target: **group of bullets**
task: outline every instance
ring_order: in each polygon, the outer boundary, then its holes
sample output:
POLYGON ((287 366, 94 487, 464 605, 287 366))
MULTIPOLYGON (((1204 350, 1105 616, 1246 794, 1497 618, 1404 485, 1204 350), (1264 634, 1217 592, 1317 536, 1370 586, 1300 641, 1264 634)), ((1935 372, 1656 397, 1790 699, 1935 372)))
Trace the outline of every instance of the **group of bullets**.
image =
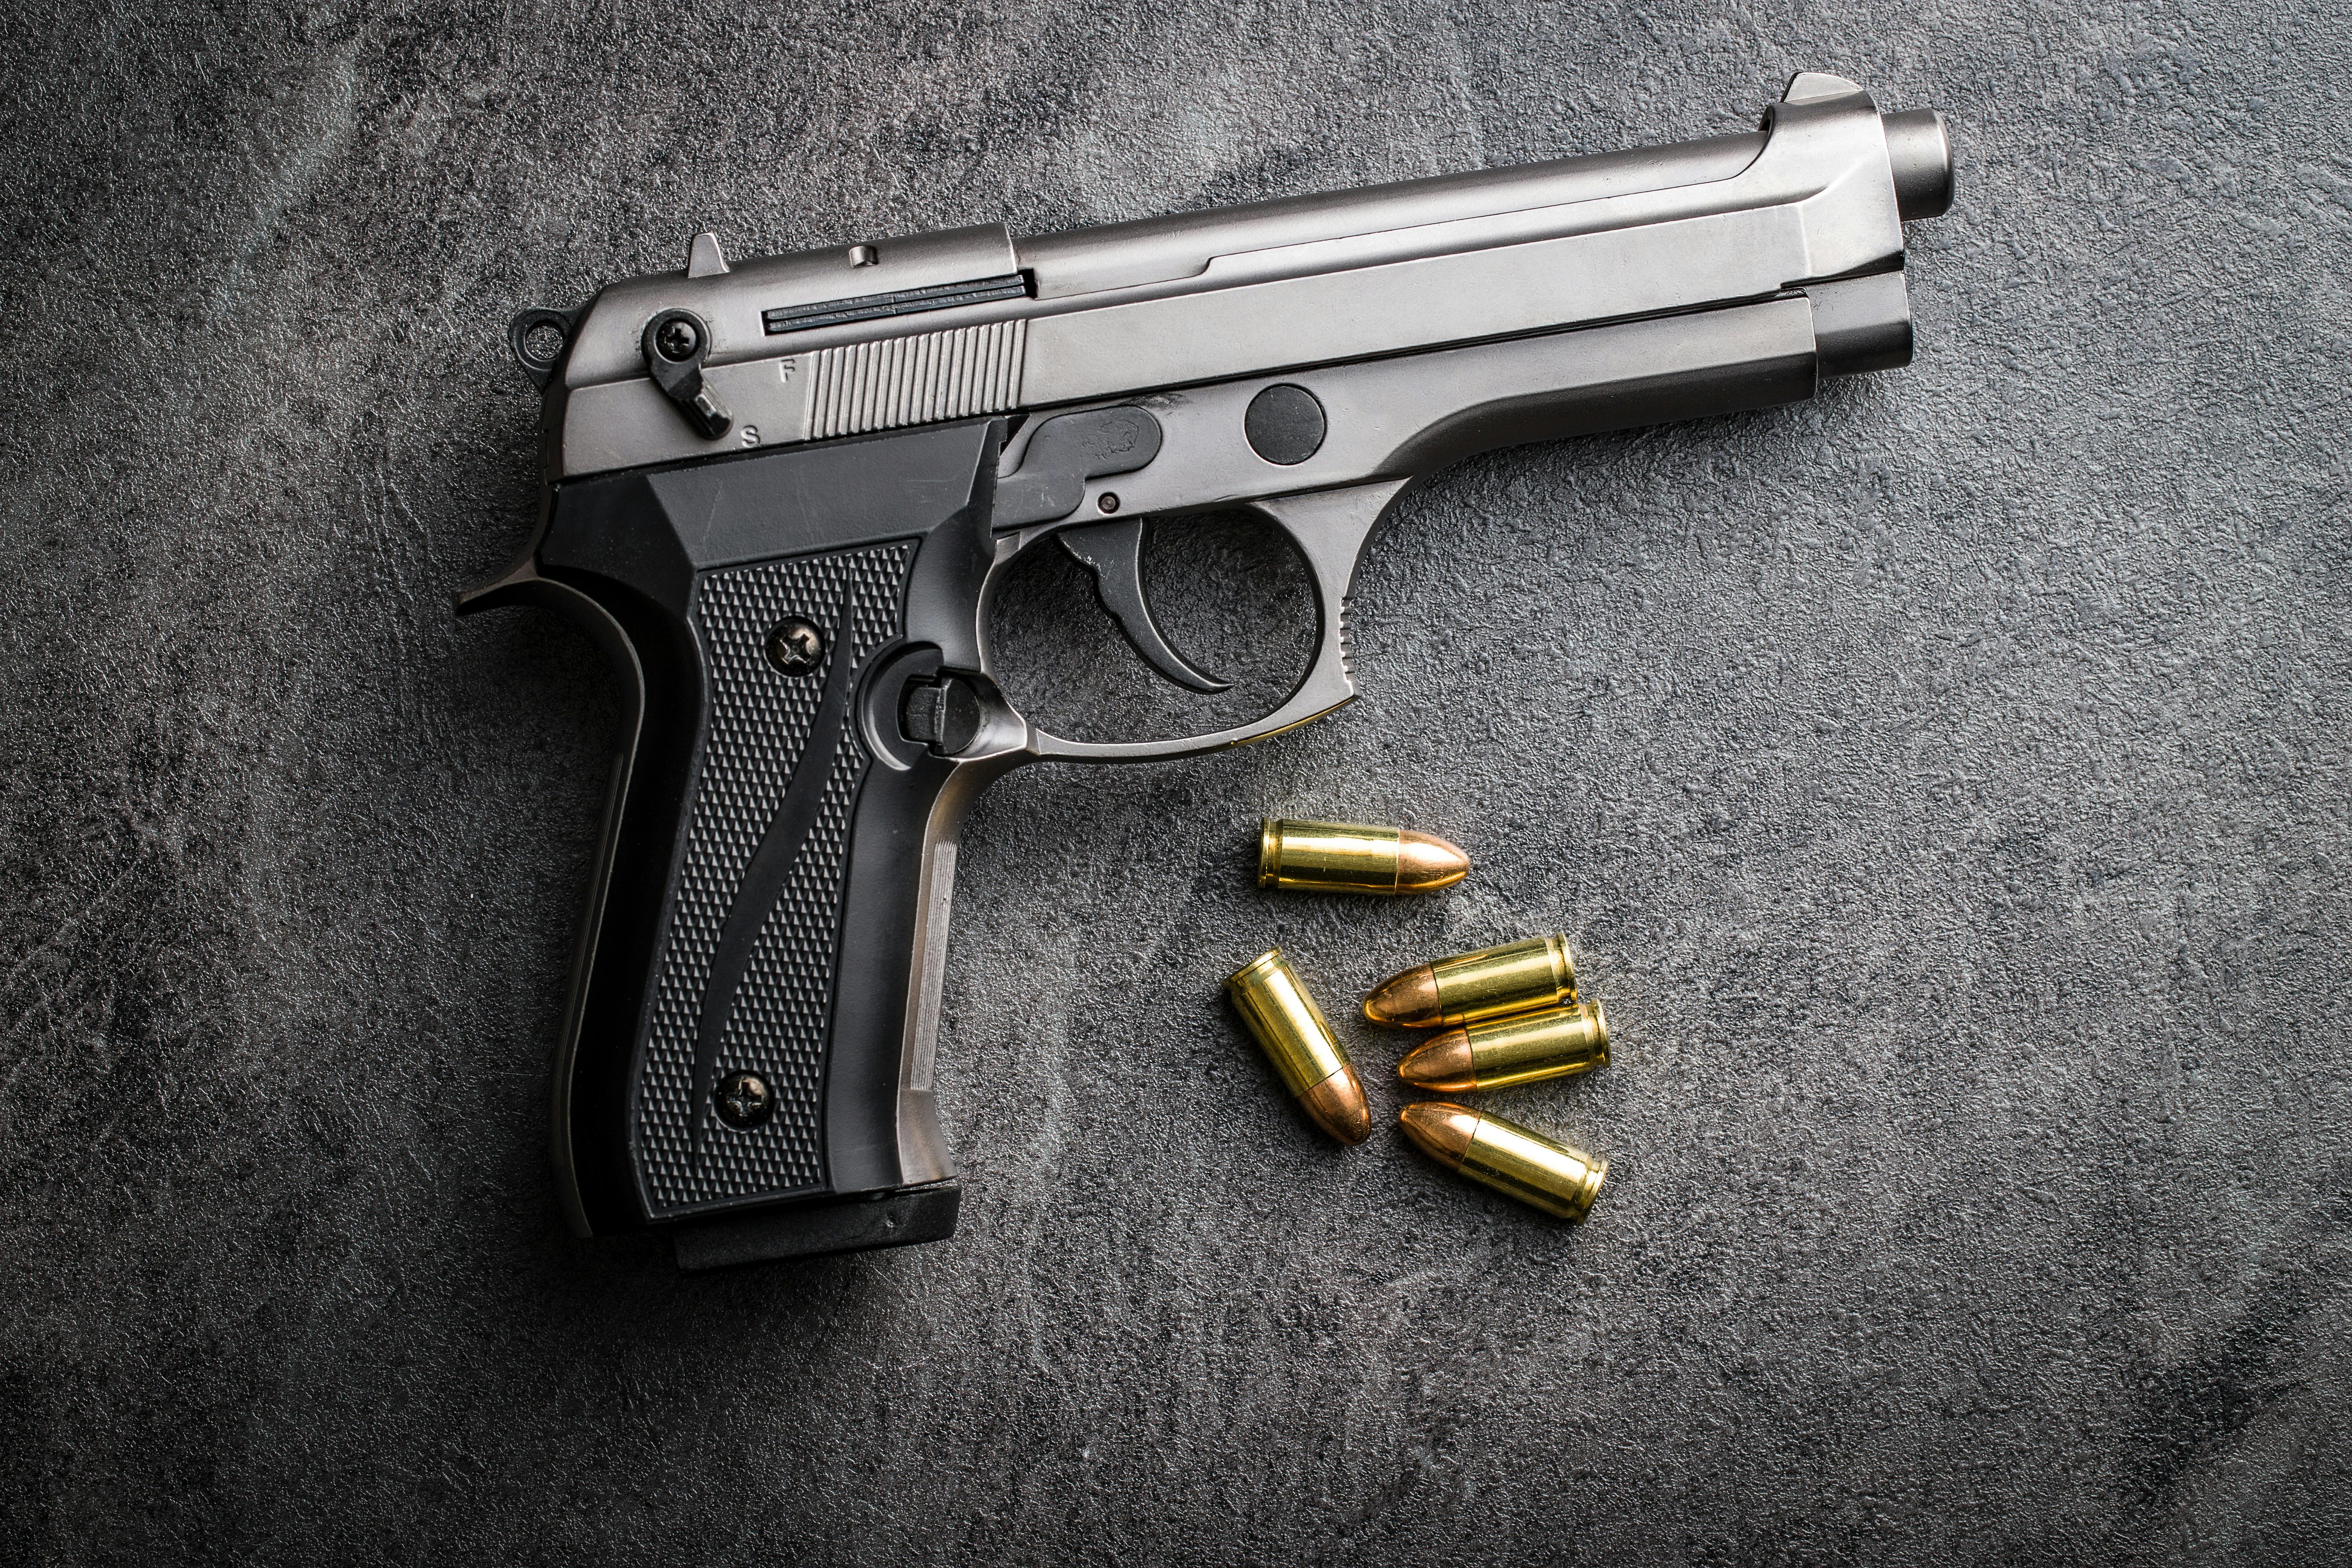
MULTIPOLYGON (((1590 1071, 1608 1063, 1609 1026, 1600 1004, 1578 1000, 1573 963, 1563 936, 1553 934, 1424 963, 1384 980, 1363 1002, 1363 1015, 1374 1024, 1409 1029, 1444 1029, 1405 1055, 1397 1070, 1405 1084, 1444 1094, 1503 1088, 1590 1071)), ((1400 1112, 1400 1128, 1419 1148, 1445 1166, 1555 1216, 1580 1222, 1600 1191, 1608 1163, 1494 1114, 1441 1100, 1408 1103, 1400 1112)), ((1344 1143, 1362 1143, 1371 1129, 1361 1081, 1317 1004, 1278 947, 1262 953, 1227 979, 1226 992, 1287 1088, 1317 1124, 1344 1143)), ((1436 890, 1467 875, 1468 857, 1446 840, 1410 830, 1355 824, 1267 819, 1261 829, 1258 882, 1275 889, 1396 895, 1436 890)))

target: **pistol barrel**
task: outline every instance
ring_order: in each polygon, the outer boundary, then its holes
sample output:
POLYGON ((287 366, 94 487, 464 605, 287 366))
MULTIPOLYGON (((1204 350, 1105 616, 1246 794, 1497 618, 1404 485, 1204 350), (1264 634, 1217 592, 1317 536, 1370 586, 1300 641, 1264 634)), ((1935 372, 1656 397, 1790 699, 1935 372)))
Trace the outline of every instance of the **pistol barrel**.
POLYGON ((1939 113, 1928 110, 1914 110, 1883 116, 1883 123, 1896 195, 1899 216, 1906 222, 1942 216, 1952 205, 1955 186, 1954 165, 1947 125, 1939 113))

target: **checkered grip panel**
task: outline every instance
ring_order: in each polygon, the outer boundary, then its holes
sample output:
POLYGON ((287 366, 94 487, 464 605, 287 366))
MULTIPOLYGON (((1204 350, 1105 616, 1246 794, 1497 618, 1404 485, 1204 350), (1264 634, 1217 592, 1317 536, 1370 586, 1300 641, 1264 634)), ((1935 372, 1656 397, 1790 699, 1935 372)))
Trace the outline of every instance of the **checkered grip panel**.
POLYGON ((912 542, 714 571, 700 577, 690 619, 706 664, 709 710, 690 818, 667 914, 635 1108, 639 1153, 656 1214, 672 1214, 729 1200, 821 1190, 824 1181, 821 1096, 851 814, 869 759, 853 721, 844 724, 830 755, 803 757, 835 660, 850 659, 849 681, 898 631, 902 588, 917 548, 912 542), (696 1081, 705 997, 721 936, 753 858, 801 768, 824 769, 815 818, 757 933, 726 1020, 714 1072, 696 1081), (740 1069, 759 1073, 778 1095, 774 1114, 759 1127, 736 1129, 717 1117, 713 1087, 740 1069), (794 616, 825 629, 830 644, 817 670, 796 676, 781 673, 764 651, 772 628, 794 616))

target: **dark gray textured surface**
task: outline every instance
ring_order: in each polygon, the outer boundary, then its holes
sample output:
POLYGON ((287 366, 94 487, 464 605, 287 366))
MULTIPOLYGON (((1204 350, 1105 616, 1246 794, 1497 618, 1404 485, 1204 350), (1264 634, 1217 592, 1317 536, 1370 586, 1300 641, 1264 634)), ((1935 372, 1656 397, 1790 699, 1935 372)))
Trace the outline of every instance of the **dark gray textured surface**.
MULTIPOLYGON (((2351 49, 2327 5, 1650 6, 840 4, 725 16, 625 3, 592 8, 397 5, 199 13, 16 7, 5 129, 0 612, 0 1207, 1 1551, 20 1560, 1008 1562, 2316 1562, 2336 1555, 2352 1516, 2352 1080, 2345 455, 2351 49), (740 253, 1000 217, 1024 230, 1741 128, 1792 68, 1835 68, 1958 124, 1961 205, 1913 236, 1921 363, 1794 410, 1478 460, 1404 505, 1359 583, 1358 705, 1248 753, 1148 769, 1029 771, 993 790, 968 831, 940 1078, 970 1193, 954 1243, 787 1270, 681 1279, 653 1245, 569 1240, 545 1174, 542 1092, 612 714, 587 644, 545 616, 451 622, 444 595, 499 567, 528 528, 533 402, 502 360, 507 313, 677 259, 705 223, 740 253), (1420 1163, 1389 1136, 1339 1152, 1286 1107, 1216 997, 1223 973, 1277 939, 1336 1005, 1398 963, 1558 922, 1619 1026, 1615 1066, 1510 1105, 1617 1162, 1592 1224, 1563 1232, 1420 1163), (1452 897, 1391 908, 1258 896, 1243 864, 1261 809, 1395 817, 1457 837, 1481 864, 1452 897)), ((1083 602, 1049 569, 1010 608, 1034 630, 1083 602)), ((1394 1044, 1350 1031, 1385 1113, 1394 1044)), ((1244 583, 1223 624, 1268 625, 1244 583)))

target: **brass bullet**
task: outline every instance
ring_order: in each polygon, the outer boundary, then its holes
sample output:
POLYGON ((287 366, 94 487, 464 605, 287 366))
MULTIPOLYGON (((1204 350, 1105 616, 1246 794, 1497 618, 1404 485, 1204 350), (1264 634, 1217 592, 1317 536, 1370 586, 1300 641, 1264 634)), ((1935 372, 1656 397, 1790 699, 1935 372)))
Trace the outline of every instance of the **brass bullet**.
POLYGON ((1610 1036, 1605 1013, 1597 1002, 1458 1027, 1436 1036, 1409 1054, 1398 1067, 1399 1077, 1409 1085, 1445 1093, 1496 1089, 1581 1073, 1608 1065, 1610 1036))
POLYGON ((1582 1221, 1607 1177, 1608 1163, 1494 1115, 1444 1101, 1424 1101, 1405 1105, 1399 1113, 1401 1129, 1416 1145, 1438 1162, 1513 1198, 1562 1219, 1582 1221))
POLYGON ((1438 960, 1391 976, 1371 993, 1363 1005, 1364 1016, 1374 1023, 1412 1028, 1463 1024, 1576 1001, 1575 968, 1564 937, 1553 934, 1438 960))
POLYGON ((1262 822, 1258 885, 1284 890, 1337 891, 1387 895, 1419 894, 1451 886, 1467 875, 1470 863, 1465 852, 1443 838, 1412 830, 1370 825, 1267 818, 1262 822))
POLYGON ((1360 1144, 1369 1135, 1370 1123, 1361 1082, 1316 1004, 1278 948, 1265 952, 1228 978, 1225 987, 1235 1006, 1291 1092, 1318 1126, 1343 1143, 1360 1144))

